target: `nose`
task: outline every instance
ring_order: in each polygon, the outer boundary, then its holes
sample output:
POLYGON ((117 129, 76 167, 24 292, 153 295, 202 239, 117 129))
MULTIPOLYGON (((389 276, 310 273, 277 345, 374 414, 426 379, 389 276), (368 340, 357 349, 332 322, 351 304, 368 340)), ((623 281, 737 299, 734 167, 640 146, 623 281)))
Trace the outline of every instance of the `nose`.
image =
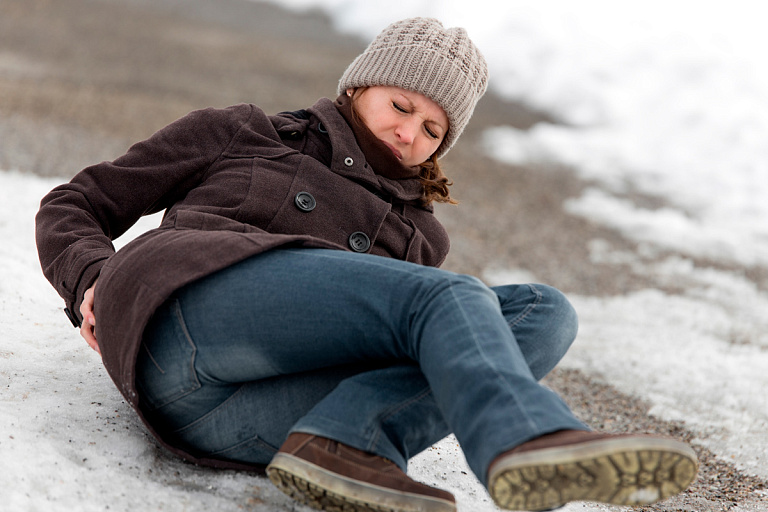
POLYGON ((418 121, 414 119, 410 119, 408 120, 404 120, 400 123, 398 125, 395 130, 395 134, 400 142, 407 144, 412 144, 415 138, 416 134, 418 130, 418 121))

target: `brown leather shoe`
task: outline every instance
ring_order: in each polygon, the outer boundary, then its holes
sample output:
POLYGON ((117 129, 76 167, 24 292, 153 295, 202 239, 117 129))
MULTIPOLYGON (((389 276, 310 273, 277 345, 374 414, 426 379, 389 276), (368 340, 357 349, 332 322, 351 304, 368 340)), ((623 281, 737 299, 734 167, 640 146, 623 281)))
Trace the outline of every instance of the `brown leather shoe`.
POLYGON ((298 501, 320 510, 352 512, 456 512, 455 500, 452 494, 414 481, 389 460, 356 449, 329 439, 301 433, 292 433, 287 439, 266 469, 268 477, 280 490, 298 501))
POLYGON ((540 511, 559 507, 571 501, 592 501, 627 506, 648 504, 665 499, 686 489, 694 480, 698 467, 697 456, 688 445, 675 440, 641 435, 614 435, 583 431, 566 430, 545 435, 523 444, 497 457, 489 467, 489 492, 498 506, 505 509, 540 511))

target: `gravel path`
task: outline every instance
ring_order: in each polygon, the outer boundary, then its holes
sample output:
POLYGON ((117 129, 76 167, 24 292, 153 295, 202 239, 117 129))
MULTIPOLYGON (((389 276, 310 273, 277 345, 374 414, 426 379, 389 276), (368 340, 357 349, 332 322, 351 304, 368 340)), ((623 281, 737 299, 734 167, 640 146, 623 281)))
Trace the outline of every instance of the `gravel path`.
MULTIPOLYGON (((231 0, 0 0, 0 169, 17 169, 42 175, 69 177, 90 163, 119 156, 132 144, 194 108, 254 101, 269 113, 311 105, 319 96, 333 96, 338 78, 346 66, 365 46, 360 41, 333 33, 326 19, 317 13, 289 14, 269 4, 231 0)), ((488 95, 481 103, 462 141, 447 157, 444 165, 454 182, 453 193, 463 203, 458 207, 438 207, 438 213, 452 234, 453 248, 445 268, 478 275, 489 268, 519 268, 568 293, 613 296, 655 285, 647 278, 589 262, 587 241, 596 238, 607 240, 618 250, 633 250, 633 245, 615 233, 570 216, 561 210, 564 199, 578 195, 585 185, 566 169, 551 167, 511 167, 486 158, 478 137, 485 127, 503 124, 526 128, 546 117, 488 95)), ((563 394, 578 414, 593 427, 612 431, 655 432, 685 439, 693 437, 681 424, 660 421, 647 414, 649 406, 577 371, 555 370, 546 383, 563 394)), ((753 510, 767 483, 740 473, 730 464, 699 448, 702 465, 698 480, 686 494, 647 510, 753 510)), ((765 283, 766 269, 753 270, 765 283)))

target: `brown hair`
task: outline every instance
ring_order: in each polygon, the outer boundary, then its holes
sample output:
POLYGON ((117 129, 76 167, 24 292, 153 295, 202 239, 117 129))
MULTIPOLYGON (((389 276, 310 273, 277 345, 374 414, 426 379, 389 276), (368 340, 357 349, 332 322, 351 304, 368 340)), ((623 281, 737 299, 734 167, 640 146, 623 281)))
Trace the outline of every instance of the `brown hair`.
POLYGON ((423 188, 422 203, 428 205, 435 201, 442 203, 457 204, 459 203, 451 197, 448 187, 454 184, 443 173, 439 165, 436 152, 425 162, 419 165, 420 169, 419 176, 423 188))
MULTIPOLYGON (((439 164, 436 151, 428 160, 419 165, 419 178, 422 185, 422 194, 421 201, 423 206, 427 206, 434 202, 454 204, 459 203, 450 196, 449 188, 453 183, 444 174, 439 164)), ((353 117, 355 122, 366 125, 354 106, 359 95, 368 87, 358 87, 351 96, 350 104, 353 117)))

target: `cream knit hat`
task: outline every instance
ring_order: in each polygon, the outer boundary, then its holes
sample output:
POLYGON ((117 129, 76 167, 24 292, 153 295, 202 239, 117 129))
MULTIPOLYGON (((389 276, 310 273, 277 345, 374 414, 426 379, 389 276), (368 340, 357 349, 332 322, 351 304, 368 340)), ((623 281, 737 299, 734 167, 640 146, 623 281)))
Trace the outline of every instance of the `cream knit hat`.
POLYGON ((394 86, 420 93, 430 98, 443 108, 449 120, 449 129, 437 153, 438 158, 443 156, 454 144, 470 119, 476 104, 487 88, 488 71, 485 59, 469 38, 464 28, 445 29, 438 20, 431 18, 412 18, 392 23, 374 39, 365 51, 354 60, 341 77, 337 93, 342 94, 346 89, 369 86, 394 86))

